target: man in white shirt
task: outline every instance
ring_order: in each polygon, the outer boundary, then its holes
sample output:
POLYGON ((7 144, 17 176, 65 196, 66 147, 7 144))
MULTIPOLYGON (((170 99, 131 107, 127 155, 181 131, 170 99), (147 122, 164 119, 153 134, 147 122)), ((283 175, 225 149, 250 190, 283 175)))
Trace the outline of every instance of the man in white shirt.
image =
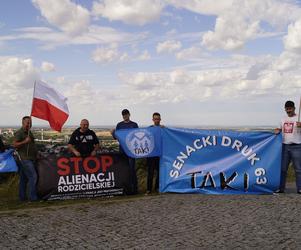
POLYGON ((295 112, 295 107, 294 102, 288 100, 285 104, 285 109, 287 116, 283 118, 281 122, 280 127, 275 129, 275 133, 279 133, 282 132, 283 139, 282 150, 281 175, 280 182, 279 193, 283 193, 285 190, 286 179, 288 167, 291 161, 292 162, 295 170, 297 191, 301 195, 301 123, 298 118, 295 112))

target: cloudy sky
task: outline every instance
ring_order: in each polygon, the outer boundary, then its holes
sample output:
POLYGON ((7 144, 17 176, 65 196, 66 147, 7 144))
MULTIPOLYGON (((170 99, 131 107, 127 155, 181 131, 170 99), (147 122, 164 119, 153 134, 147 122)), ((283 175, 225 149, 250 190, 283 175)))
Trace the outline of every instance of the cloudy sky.
MULTIPOLYGON (((289 0, 111 0, 1 0, 0 7, 0 107, 1 116, 0 125, 18 125, 22 116, 30 113, 34 80, 42 79, 67 96, 70 113, 67 125, 78 125, 81 118, 88 118, 91 125, 113 125, 121 120, 121 110, 127 107, 131 112, 131 119, 142 125, 151 124, 151 114, 156 111, 161 113, 163 124, 180 126, 197 125, 235 126, 244 125, 277 125, 280 118, 284 115, 283 104, 288 99, 295 101, 298 107, 301 91, 301 1, 289 0)), ((48 123, 34 118, 34 124, 43 125, 48 123)))

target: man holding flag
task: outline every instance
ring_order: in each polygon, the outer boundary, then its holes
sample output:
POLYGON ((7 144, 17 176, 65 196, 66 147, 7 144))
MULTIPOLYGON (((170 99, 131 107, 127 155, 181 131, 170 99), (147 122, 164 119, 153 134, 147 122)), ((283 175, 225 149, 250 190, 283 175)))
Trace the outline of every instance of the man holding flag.
POLYGON ((65 97, 53 88, 44 82, 40 81, 36 81, 34 87, 31 114, 30 116, 26 116, 22 118, 22 127, 15 133, 13 145, 17 150, 21 159, 20 174, 19 197, 21 201, 25 201, 27 198, 26 192, 27 188, 27 183, 29 183, 29 200, 34 201, 38 199, 36 186, 38 177, 34 165, 37 158, 37 152, 32 132, 30 131, 32 124, 31 116, 36 117, 48 121, 52 129, 61 132, 62 127, 68 118, 69 112, 65 97))
MULTIPOLYGON (((111 133, 114 139, 117 139, 115 133, 115 132, 119 130, 132 129, 138 128, 138 124, 137 123, 130 120, 130 113, 128 109, 123 109, 121 113, 123 118, 123 121, 119 122, 116 127, 116 129, 112 129, 111 133)), ((132 194, 138 194, 138 183, 136 169, 136 164, 135 159, 126 155, 121 145, 120 144, 119 149, 120 153, 124 154, 128 159, 129 164, 130 168, 130 180, 132 187, 132 194)))
MULTIPOLYGON (((282 146, 282 155, 281 172, 280 185, 278 193, 283 193, 285 190, 286 178, 289 165, 292 162, 295 170, 296 180, 297 193, 301 194, 301 133, 300 110, 299 106, 299 116, 296 115, 295 110, 295 105, 293 101, 287 101, 285 104, 285 111, 288 115, 282 119, 281 123, 279 128, 275 129, 276 134, 282 132, 283 143, 282 146)), ((301 99, 300 101, 300 107, 301 105, 301 99)))
MULTIPOLYGON (((146 195, 150 194, 152 192, 153 180, 154 172, 156 172, 155 190, 158 191, 159 187, 159 171, 160 157, 156 156, 154 157, 148 157, 147 160, 147 171, 148 169, 147 176, 147 188, 146 195)), ((161 117, 160 113, 156 112, 152 115, 153 125, 150 126, 153 127, 159 127, 163 128, 164 126, 160 124, 161 122, 161 117)))
POLYGON ((30 130, 32 125, 31 116, 24 116, 22 119, 22 127, 18 130, 16 132, 14 136, 13 146, 17 149, 21 159, 20 173, 19 192, 19 197, 21 201, 27 200, 27 184, 29 184, 29 201, 35 201, 38 199, 37 194, 37 190, 36 186, 37 182, 37 174, 34 165, 37 158, 37 151, 32 132, 30 130))

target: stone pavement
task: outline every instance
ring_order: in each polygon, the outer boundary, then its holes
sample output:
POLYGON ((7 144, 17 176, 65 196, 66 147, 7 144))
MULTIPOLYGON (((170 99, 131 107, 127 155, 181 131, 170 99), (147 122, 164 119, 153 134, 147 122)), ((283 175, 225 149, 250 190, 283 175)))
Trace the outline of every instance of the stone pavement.
POLYGON ((185 194, 165 194, 159 195, 116 199, 108 201, 101 199, 62 206, 52 206, 45 208, 26 209, 14 211, 5 211, 0 213, 0 249, 138 249, 301 249, 301 195, 295 194, 292 186, 287 194, 271 195, 207 195, 185 194))

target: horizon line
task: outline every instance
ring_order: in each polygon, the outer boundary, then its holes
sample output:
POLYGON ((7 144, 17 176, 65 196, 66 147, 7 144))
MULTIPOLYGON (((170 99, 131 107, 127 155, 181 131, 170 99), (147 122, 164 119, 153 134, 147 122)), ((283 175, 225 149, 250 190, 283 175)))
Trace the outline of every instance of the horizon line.
MULTIPOLYGON (((273 125, 262 125, 264 124, 258 125, 211 125, 191 125, 185 124, 187 125, 179 124, 166 124, 163 126, 168 127, 184 127, 182 128, 189 127, 187 128, 196 127, 218 127, 222 128, 233 127, 233 128, 240 127, 238 128, 245 127, 253 127, 251 128, 258 127, 271 127, 273 128, 277 126, 273 125)), ((116 127, 116 125, 91 125, 88 127, 93 128, 102 127, 100 128, 116 127)), ((6 128, 13 127, 13 128, 17 127, 21 127, 20 123, 19 125, 0 125, 0 128, 6 128)), ((46 125, 35 125, 31 127, 34 128, 47 128, 51 129, 51 127, 46 125)), ((70 128, 79 127, 79 125, 67 125, 62 128, 62 129, 66 128, 70 128)), ((149 124, 142 124, 140 127, 140 128, 144 127, 148 127, 151 125, 149 124)))

